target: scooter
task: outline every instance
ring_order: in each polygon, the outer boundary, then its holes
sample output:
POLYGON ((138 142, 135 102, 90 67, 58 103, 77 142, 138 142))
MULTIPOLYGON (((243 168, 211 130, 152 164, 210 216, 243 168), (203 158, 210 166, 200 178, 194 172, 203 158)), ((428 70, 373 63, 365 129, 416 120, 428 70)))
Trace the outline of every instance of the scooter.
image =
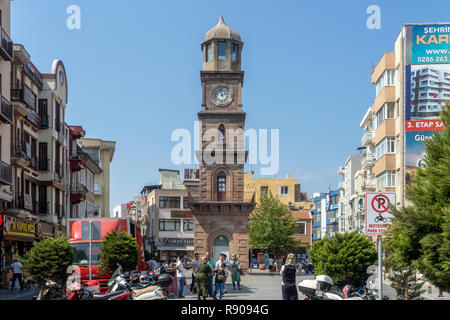
POLYGON ((353 296, 351 297, 345 297, 340 291, 332 289, 333 284, 333 280, 329 276, 323 275, 319 275, 313 280, 304 280, 299 283, 298 286, 299 291, 303 293, 306 297, 305 300, 364 300, 360 297, 353 296))

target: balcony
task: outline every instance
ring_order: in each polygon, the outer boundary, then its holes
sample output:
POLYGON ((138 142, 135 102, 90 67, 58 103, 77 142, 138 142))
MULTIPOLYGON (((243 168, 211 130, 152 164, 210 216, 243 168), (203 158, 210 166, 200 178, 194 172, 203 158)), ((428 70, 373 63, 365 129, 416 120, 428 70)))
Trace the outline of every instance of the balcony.
POLYGON ((84 160, 83 160, 78 156, 72 156, 70 159, 70 170, 73 172, 79 171, 84 168, 85 168, 85 164, 84 160))
POLYGON ((24 168, 30 166, 31 160, 32 160, 31 155, 32 154, 27 154, 26 149, 22 143, 18 143, 13 140, 11 146, 11 162, 12 164, 17 166, 24 167, 24 168))
POLYGON ((24 117, 28 116, 30 110, 26 105, 23 100, 23 90, 21 89, 13 89, 15 88, 11 89, 11 101, 13 102, 14 106, 14 110, 16 111, 24 117))
POLYGON ((367 169, 373 166, 374 164, 374 159, 372 154, 366 154, 366 156, 362 158, 362 167, 363 169, 367 169))
POLYGON ((370 143, 372 139, 374 136, 374 132, 372 131, 366 131, 362 137, 361 140, 361 144, 362 146, 367 147, 370 143))
POLYGON ((7 164, 2 161, 0 161, 0 184, 5 185, 12 185, 12 169, 11 165, 7 164))
POLYGON ((2 96, 1 95, 1 100, 0 117, 0 121, 1 121, 7 124, 13 124, 13 107, 11 103, 5 98, 2 96))
POLYGON ((70 196, 71 204, 76 204, 86 199, 86 194, 88 193, 88 189, 83 185, 79 183, 75 183, 77 184, 71 185, 71 194, 70 196))
POLYGON ((363 190, 366 191, 375 191, 376 189, 376 179, 368 178, 369 179, 365 179, 363 185, 363 190))
POLYGON ((0 55, 4 60, 8 61, 12 61, 13 59, 13 43, 10 38, 6 31, 1 26, 1 32, 0 51, 0 55))

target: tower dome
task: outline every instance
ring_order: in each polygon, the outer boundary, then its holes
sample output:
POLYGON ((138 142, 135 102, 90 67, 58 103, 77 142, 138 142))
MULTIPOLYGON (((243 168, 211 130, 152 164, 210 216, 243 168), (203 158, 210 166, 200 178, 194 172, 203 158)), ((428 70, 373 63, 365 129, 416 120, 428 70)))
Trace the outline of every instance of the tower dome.
POLYGON ((238 32, 237 32, 228 26, 225 22, 222 15, 220 18, 216 26, 215 26, 210 30, 206 33, 203 43, 209 41, 213 39, 229 39, 241 42, 241 38, 238 32))

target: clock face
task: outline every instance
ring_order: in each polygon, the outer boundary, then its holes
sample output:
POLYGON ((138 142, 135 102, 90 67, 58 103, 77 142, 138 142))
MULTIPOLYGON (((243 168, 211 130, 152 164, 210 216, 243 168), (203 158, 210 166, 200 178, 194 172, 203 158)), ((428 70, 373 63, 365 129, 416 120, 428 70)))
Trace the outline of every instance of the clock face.
POLYGON ((232 97, 231 98, 231 93, 228 88, 221 86, 216 88, 215 88, 212 93, 212 98, 215 104, 220 106, 221 104, 222 106, 227 104, 231 101, 232 97))

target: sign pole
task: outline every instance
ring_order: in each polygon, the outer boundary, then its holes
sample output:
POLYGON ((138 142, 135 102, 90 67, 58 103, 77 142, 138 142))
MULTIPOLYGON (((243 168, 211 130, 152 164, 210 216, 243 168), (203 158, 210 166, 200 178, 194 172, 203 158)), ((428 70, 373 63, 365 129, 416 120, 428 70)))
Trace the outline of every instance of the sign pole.
POLYGON ((378 257, 378 275, 379 279, 378 284, 378 299, 381 300, 382 300, 383 295, 382 290, 383 279, 382 270, 382 236, 380 235, 377 236, 378 257))

